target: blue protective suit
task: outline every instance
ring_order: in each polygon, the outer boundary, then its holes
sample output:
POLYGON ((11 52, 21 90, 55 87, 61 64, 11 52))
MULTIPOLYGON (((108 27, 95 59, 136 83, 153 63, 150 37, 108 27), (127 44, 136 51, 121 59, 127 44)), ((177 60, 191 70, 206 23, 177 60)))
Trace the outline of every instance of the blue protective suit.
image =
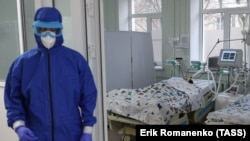
MULTIPOLYGON (((96 122, 96 118, 92 115, 96 105, 97 93, 96 87, 93 78, 92 74, 87 62, 81 54, 67 47, 63 46, 63 35, 56 37, 56 44, 49 50, 43 46, 39 36, 35 35, 35 38, 38 46, 25 52, 15 60, 11 66, 7 77, 4 95, 4 101, 7 112, 8 126, 11 127, 16 120, 21 120, 25 121, 26 126, 32 130, 37 137, 39 137, 39 141, 80 141, 84 126, 93 126, 96 122)), ((45 7, 38 10, 35 15, 35 21, 38 20, 45 22, 56 21, 62 22, 62 18, 59 12, 53 8, 45 7)))

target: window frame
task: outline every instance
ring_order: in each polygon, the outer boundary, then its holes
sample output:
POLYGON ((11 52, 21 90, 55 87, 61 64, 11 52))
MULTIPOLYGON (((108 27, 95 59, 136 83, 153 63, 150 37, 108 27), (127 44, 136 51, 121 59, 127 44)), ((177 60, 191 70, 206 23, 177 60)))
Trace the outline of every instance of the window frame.
MULTIPOLYGON (((22 31, 23 25, 23 21, 22 17, 23 13, 23 1, 21 1, 17 0, 16 2, 17 14, 16 12, 17 18, 16 16, 17 23, 18 41, 19 45, 15 48, 18 50, 19 54, 22 54, 24 51, 23 35, 23 29, 22 31)), ((0 87, 5 87, 5 83, 6 79, 2 78, 0 78, 0 87)), ((10 62, 12 62, 11 60, 10 62)), ((9 65, 11 65, 10 63, 9 65)))
MULTIPOLYGON (((198 52, 201 54, 199 58, 200 61, 201 59, 204 63, 205 62, 207 57, 205 56, 204 56, 203 52, 204 48, 203 44, 203 24, 202 26, 203 20, 203 14, 208 14, 223 13, 224 15, 224 27, 223 32, 224 38, 220 40, 223 40, 230 39, 230 33, 231 15, 238 14, 250 14, 250 9, 249 0, 247 2, 247 7, 228 8, 210 9, 203 9, 203 0, 201 0, 199 6, 200 12, 199 16, 200 22, 199 20, 200 26, 199 35, 201 35, 199 41, 199 46, 201 46, 202 47, 200 51, 198 52)), ((224 42, 223 44, 223 48, 228 48, 230 42, 224 42)), ((249 58, 248 61, 249 63, 249 58)), ((191 55, 192 57, 192 54, 191 55)))
MULTIPOLYGON (((128 15, 129 19, 129 31, 133 31, 132 22, 133 22, 133 18, 146 18, 147 30, 146 32, 151 32, 153 27, 152 26, 152 20, 155 19, 160 19, 162 24, 162 12, 154 13, 145 13, 133 14, 132 11, 133 7, 132 0, 129 0, 129 8, 128 13, 129 11, 128 15)), ((161 57, 160 62, 157 63, 156 66, 162 66, 163 64, 163 60, 162 56, 163 56, 161 53, 161 57)), ((162 43, 161 45, 161 51, 163 48, 162 43)), ((154 62, 157 61, 157 59, 156 61, 154 56, 154 62)), ((162 36, 161 39, 162 41, 162 36)), ((161 3, 162 5, 162 2, 161 3)), ((162 9, 162 6, 161 7, 162 9)), ((162 25, 161 26, 162 28, 162 25)))

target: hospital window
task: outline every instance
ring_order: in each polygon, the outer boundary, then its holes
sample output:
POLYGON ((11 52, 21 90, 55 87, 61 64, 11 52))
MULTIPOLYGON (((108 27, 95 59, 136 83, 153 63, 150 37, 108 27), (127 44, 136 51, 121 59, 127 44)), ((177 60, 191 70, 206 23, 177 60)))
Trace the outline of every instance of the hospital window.
POLYGON ((1 67, 0 74, 0 80, 3 81, 5 80, 6 74, 10 64, 15 57, 20 53, 19 46, 18 28, 18 24, 17 5, 16 0, 9 0, 7 1, 1 1, 0 8, 2 12, 1 11, 0 20, 0 36, 1 34, 0 43, 0 49, 1 47, 0 56, 0 69, 1 67))
POLYGON ((34 12, 34 0, 4 0, 6 1, 1 1, 0 7, 1 11, 0 18, 0 50, 1 48, 0 55, 0 83, 4 83, 6 79, 9 68, 14 59, 22 53, 27 49, 33 47, 34 47, 34 37, 32 29, 33 16, 34 12))
POLYGON ((223 30, 223 24, 224 26, 223 21, 221 17, 217 17, 216 20, 217 20, 216 27, 217 30, 223 30))
POLYGON ((236 20, 236 16, 232 15, 231 18, 231 27, 235 27, 236 25, 235 26, 236 21, 234 20, 236 20))
POLYGON ((243 53, 243 59, 244 64, 249 64, 249 59, 247 55, 244 55, 246 53, 248 53, 248 49, 243 41, 246 35, 245 33, 249 31, 249 18, 250 9, 248 0, 203 0, 202 7, 202 24, 203 22, 202 31, 203 59, 203 61, 206 62, 208 57, 219 56, 220 49, 224 48, 237 49, 242 49, 244 53, 243 53))
POLYGON ((155 64, 161 66, 162 64, 162 34, 161 15, 161 8, 162 8, 161 4, 161 0, 131 0, 131 24, 130 30, 132 31, 145 32, 151 32, 153 45, 154 60, 155 64))

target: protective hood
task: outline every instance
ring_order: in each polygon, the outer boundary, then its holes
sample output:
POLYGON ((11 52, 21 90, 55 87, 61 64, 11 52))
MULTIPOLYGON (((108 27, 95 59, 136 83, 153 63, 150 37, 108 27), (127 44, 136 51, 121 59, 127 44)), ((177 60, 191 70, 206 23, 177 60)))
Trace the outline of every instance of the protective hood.
MULTIPOLYGON (((59 29, 59 32, 61 32, 62 28, 62 18, 61 14, 56 8, 50 7, 43 7, 39 9, 38 9, 35 14, 34 19, 33 25, 35 38, 39 48, 44 47, 41 41, 41 37, 37 34, 35 33, 37 32, 36 29, 40 27, 45 28, 55 28, 59 29)), ((56 41, 53 47, 60 46, 62 45, 64 40, 63 39, 63 35, 60 33, 59 36, 56 37, 56 41)))

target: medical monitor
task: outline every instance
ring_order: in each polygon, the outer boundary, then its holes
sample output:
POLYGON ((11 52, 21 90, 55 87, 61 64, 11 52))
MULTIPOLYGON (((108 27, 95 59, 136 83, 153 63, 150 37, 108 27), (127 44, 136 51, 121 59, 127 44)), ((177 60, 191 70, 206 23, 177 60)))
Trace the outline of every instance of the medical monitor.
POLYGON ((234 67, 241 68, 242 66, 242 54, 243 54, 241 49, 221 49, 219 58, 218 63, 220 67, 234 67))
POLYGON ((220 70, 219 69, 220 67, 218 63, 219 56, 215 56, 213 57, 209 57, 208 60, 208 68, 212 71, 220 70))

